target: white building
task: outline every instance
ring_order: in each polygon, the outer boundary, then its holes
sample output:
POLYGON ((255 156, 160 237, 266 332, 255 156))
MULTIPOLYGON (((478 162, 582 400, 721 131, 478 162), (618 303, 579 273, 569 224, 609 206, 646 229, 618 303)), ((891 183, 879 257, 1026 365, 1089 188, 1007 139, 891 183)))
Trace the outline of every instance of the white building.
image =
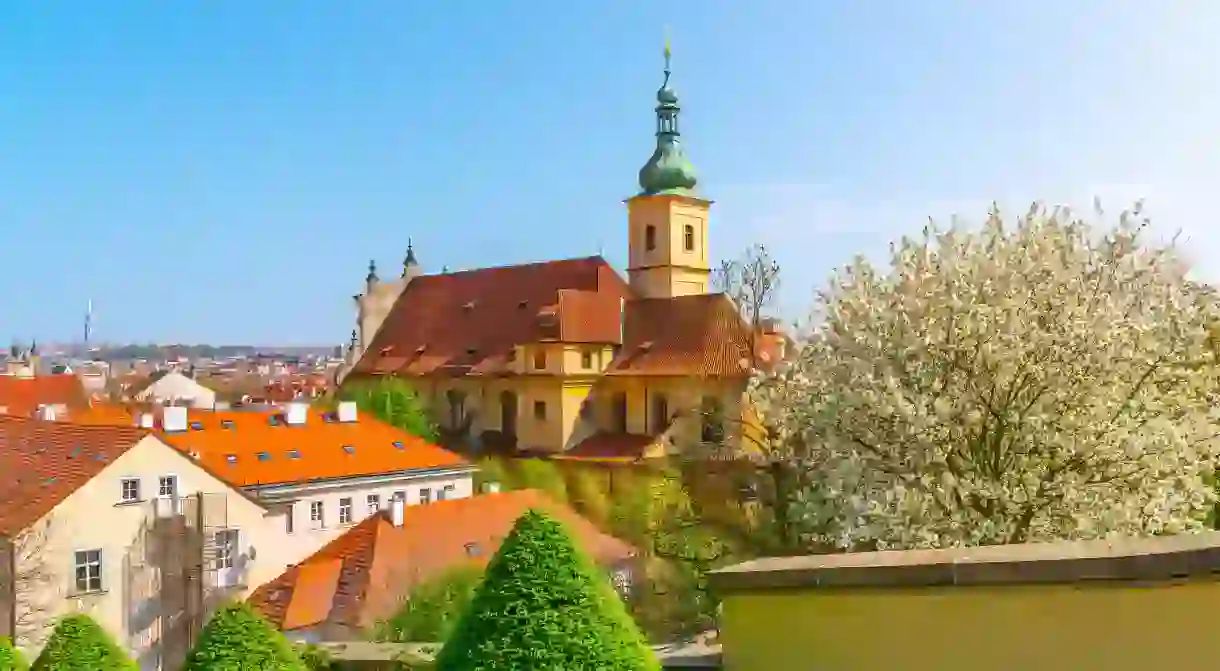
POLYGON ((154 372, 147 384, 132 394, 134 400, 144 403, 185 405, 190 407, 204 409, 214 409, 216 402, 216 393, 190 377, 176 370, 154 372))

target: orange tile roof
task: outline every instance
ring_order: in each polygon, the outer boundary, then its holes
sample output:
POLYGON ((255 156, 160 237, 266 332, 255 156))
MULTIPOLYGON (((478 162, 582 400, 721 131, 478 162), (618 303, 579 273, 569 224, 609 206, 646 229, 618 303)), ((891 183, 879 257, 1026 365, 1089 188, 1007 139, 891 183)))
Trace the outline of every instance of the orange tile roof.
POLYGON ((541 509, 565 525, 583 550, 601 566, 610 566, 631 558, 636 552, 629 544, 603 533, 569 507, 556 502, 535 490, 519 490, 405 507, 403 527, 394 527, 385 514, 369 517, 307 559, 251 593, 250 602, 272 623, 285 630, 315 625, 324 621, 351 626, 367 626, 390 615, 414 585, 465 563, 483 564, 491 558, 518 518, 530 509, 541 509), (344 564, 333 587, 327 579, 337 559, 344 564), (317 563, 331 568, 310 568, 317 563))
POLYGON ((421 276, 410 281, 354 370, 356 374, 458 375, 506 372, 508 351, 517 345, 546 341, 594 343, 619 343, 619 299, 630 297, 630 288, 601 257, 593 257, 421 276))
POLYGON ((641 434, 598 432, 586 438, 569 450, 553 455, 554 459, 607 462, 634 462, 644 459, 646 449, 657 441, 659 437, 641 434))
POLYGON ((745 375, 749 364, 750 340, 748 327, 731 301, 723 294, 703 294, 664 299, 641 299, 630 301, 625 305, 624 342, 621 350, 607 370, 608 375, 634 375, 732 377, 745 375))
POLYGON ((63 405, 69 408, 80 408, 89 406, 89 398, 79 378, 73 374, 66 374, 39 375, 27 377, 0 375, 0 411, 12 415, 29 415, 36 411, 40 405, 63 405))
MULTIPOLYGON (((305 425, 288 426, 282 412, 188 410, 188 431, 165 433, 158 407, 154 427, 165 442, 196 459, 198 463, 234 486, 242 487, 280 484, 421 470, 474 467, 458 455, 362 413, 353 424, 334 421, 331 413, 309 409, 305 425)), ((74 421, 87 424, 137 424, 141 413, 140 407, 100 406, 71 417, 74 421)))
POLYGON ((0 415, 0 535, 8 535, 21 531, 36 522, 150 433, 131 426, 91 426, 0 415))

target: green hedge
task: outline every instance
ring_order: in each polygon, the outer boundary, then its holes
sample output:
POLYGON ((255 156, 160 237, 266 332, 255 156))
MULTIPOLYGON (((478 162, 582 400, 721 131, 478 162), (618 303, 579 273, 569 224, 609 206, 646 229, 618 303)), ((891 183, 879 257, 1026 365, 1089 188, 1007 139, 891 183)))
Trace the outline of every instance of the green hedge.
POLYGON ((137 666, 102 628, 89 616, 82 614, 72 614, 61 619, 39 655, 31 667, 32 671, 135 671, 137 666))
POLYGON ((299 654, 281 633, 273 628, 246 603, 236 602, 220 608, 200 633, 199 641, 190 656, 185 671, 309 671, 299 654))
POLYGON ((577 548, 562 525, 533 509, 519 519, 489 566, 473 601, 436 659, 436 671, 518 671, 526 669, 577 671, 656 671, 659 667, 649 647, 607 579, 577 548))
POLYGON ((28 664, 21 652, 15 648, 11 639, 4 637, 0 637, 0 671, 24 671, 28 668, 28 664))

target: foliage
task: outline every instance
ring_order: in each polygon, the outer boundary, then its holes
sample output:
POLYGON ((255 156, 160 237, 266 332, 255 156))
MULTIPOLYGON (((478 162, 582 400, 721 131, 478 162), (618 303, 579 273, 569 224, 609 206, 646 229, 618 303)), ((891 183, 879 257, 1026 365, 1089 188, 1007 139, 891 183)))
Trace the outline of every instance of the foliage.
POLYGON ((407 643, 447 640, 460 618, 471 602, 483 577, 483 567, 466 563, 414 588, 400 610, 379 626, 376 635, 377 640, 407 643))
POLYGON ((200 633, 198 641, 187 662, 186 671, 244 671, 248 669, 258 669, 266 671, 306 671, 307 667, 295 649, 282 634, 273 628, 245 602, 234 602, 219 609, 200 633))
POLYGON ((1207 339, 1215 308, 1210 288, 1188 281, 1173 246, 1145 247, 1140 236, 1148 223, 1136 209, 1106 229, 1037 205, 1009 228, 995 209, 980 231, 927 227, 921 240, 904 239, 892 248, 892 269, 885 273, 859 258, 818 295, 819 325, 809 333, 793 363, 752 381, 750 392, 771 440, 802 464, 804 481, 799 499, 803 530, 813 543, 845 548, 946 546, 1181 532, 1201 528, 1216 496, 1204 480, 1216 467, 1217 367, 1207 339))
POLYGON ((565 478, 556 461, 537 458, 518 458, 513 461, 514 471, 512 475, 515 489, 536 489, 544 492, 554 500, 559 501, 569 501, 565 478))
POLYGON ((31 667, 32 671, 135 671, 136 665, 104 630, 89 616, 82 614, 72 614, 61 619, 31 667))
POLYGON ((331 671, 337 668, 329 651, 315 644, 310 643, 306 644, 297 644, 295 648, 303 663, 304 667, 307 671, 331 671))
POLYGON ((645 641, 609 582, 578 549, 562 526, 540 512, 531 510, 520 518, 489 565, 484 580, 468 610, 436 659, 439 671, 480 671, 530 669, 598 670, 659 669, 645 641))
POLYGON ((391 376, 381 376, 371 380, 363 379, 350 381, 344 384, 338 395, 341 401, 355 401, 359 410, 371 414, 380 420, 418 437, 434 443, 438 438, 438 429, 423 398, 407 381, 391 376))
POLYGON ((28 668, 28 664, 21 652, 14 647, 12 640, 6 637, 0 637, 0 671, 24 671, 28 668))

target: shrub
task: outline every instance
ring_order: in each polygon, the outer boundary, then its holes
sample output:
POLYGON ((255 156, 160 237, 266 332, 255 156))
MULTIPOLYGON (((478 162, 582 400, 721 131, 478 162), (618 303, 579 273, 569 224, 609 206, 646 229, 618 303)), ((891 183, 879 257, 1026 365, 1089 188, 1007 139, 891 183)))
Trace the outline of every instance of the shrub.
POLYGON ((198 644, 191 654, 186 666, 186 671, 246 671, 252 669, 263 671, 309 671, 300 656, 283 635, 274 629, 245 603, 236 602, 220 608, 200 633, 198 644))
POLYGON ((32 671, 136 671, 136 665, 101 627, 89 616, 82 614, 72 614, 61 619, 32 666, 32 671))
POLYGON ((0 637, 0 671, 24 671, 28 668, 28 664, 20 651, 15 648, 11 640, 6 637, 0 637))
POLYGON ((562 669, 566 671, 655 671, 660 667, 609 581, 576 547, 562 525, 533 509, 520 518, 489 565, 474 600, 438 656, 436 664, 437 671, 515 671, 521 669, 562 669))

